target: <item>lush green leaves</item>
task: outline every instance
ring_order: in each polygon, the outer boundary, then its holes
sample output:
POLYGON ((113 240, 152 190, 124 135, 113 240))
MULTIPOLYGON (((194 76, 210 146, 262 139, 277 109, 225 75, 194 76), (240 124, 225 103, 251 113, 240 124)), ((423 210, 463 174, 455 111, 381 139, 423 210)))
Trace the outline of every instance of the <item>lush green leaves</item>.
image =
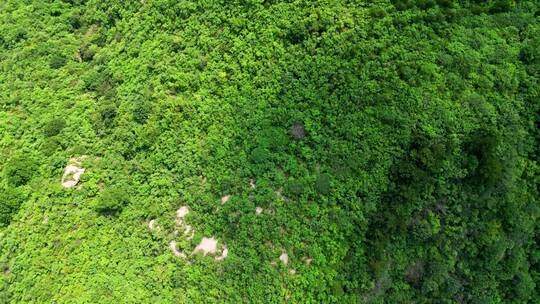
POLYGON ((259 303, 536 303, 540 297, 540 207, 539 203, 540 163, 540 72, 539 7, 535 1, 444 1, 434 0, 332 1, 176 1, 168 0, 126 1, 106 0, 36 1, 7 0, 0 4, 0 194, 0 303, 259 303), (214 237, 230 251, 222 262, 196 254, 185 259, 174 256, 169 243, 189 254, 203 237, 214 237), (61 187, 63 169, 70 164, 86 169, 76 187, 61 187), (191 240, 181 233, 175 212, 182 206, 190 207, 184 222, 196 232, 191 240), (287 266, 277 259, 287 251, 287 266))

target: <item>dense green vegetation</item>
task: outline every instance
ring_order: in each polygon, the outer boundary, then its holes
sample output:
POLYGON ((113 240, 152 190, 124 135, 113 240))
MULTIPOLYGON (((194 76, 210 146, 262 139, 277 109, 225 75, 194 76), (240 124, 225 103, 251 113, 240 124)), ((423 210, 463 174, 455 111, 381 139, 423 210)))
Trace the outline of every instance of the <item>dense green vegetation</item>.
POLYGON ((539 303, 540 297, 540 5, 535 1, 369 0, 365 1, 187 0, 2 0, 0 8, 0 303, 539 303), (176 239, 178 249, 189 253, 203 238, 212 236, 228 246, 229 256, 218 262, 210 255, 178 257, 168 247, 176 239), (62 175, 71 158, 78 158, 85 171, 76 187, 62 188, 62 175), (174 234, 176 209, 189 205, 190 212, 184 220, 196 231, 192 239, 174 234), (288 254, 288 265, 277 260, 284 251, 288 254), (160 228, 148 229, 152 219, 160 228))

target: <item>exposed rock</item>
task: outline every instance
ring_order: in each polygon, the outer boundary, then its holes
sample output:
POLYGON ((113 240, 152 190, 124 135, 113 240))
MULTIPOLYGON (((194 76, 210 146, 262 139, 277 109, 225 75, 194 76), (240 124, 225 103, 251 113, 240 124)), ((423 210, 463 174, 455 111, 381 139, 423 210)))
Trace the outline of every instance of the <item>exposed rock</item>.
POLYGON ((66 166, 64 170, 64 174, 63 174, 61 183, 64 188, 71 188, 78 184, 80 180, 81 175, 85 172, 85 169, 81 167, 82 165, 79 159, 75 158, 71 158, 67 166, 66 166))
POLYGON ((148 222, 148 226, 151 231, 160 231, 161 229, 159 225, 158 226, 155 219, 153 219, 148 222))
POLYGON ((172 240, 169 244, 169 246, 174 255, 178 257, 186 258, 186 254, 185 256, 184 252, 180 251, 177 249, 177 245, 175 240, 172 240))
POLYGON ((282 200, 286 202, 290 201, 289 200, 288 198, 283 195, 283 189, 281 186, 279 189, 275 191, 275 193, 278 199, 282 200))
MULTIPOLYGON (((189 206, 181 206, 176 212, 176 228, 177 228, 174 232, 175 238, 179 233, 184 235, 190 241, 194 236, 194 230, 192 226, 184 223, 184 218, 189 212, 189 206)), ((214 254, 218 253, 218 242, 215 238, 211 238, 203 237, 200 243, 195 248, 191 253, 190 256, 194 255, 200 252, 205 256, 209 254, 214 254)), ((170 248, 175 255, 176 256, 185 258, 186 254, 184 252, 176 250, 176 241, 172 240, 169 244, 170 248)), ((221 255, 213 257, 217 261, 226 258, 228 254, 228 250, 227 246, 224 246, 222 252, 221 250, 221 255)))
POLYGON ((176 215, 176 223, 178 226, 182 226, 183 224, 183 218, 189 213, 189 209, 187 206, 183 206, 177 210, 176 215))
POLYGON ((190 240, 194 237, 194 230, 193 230, 191 225, 185 225, 184 235, 187 235, 187 239, 190 240))
POLYGON ((215 259, 217 261, 222 260, 228 256, 228 250, 227 246, 224 246, 222 253, 220 256, 216 256, 215 259))
POLYGON ((287 265, 288 263, 288 254, 285 252, 284 252, 280 255, 279 259, 283 264, 287 265))
MULTIPOLYGON (((193 238, 194 234, 194 232, 191 225, 184 224, 184 220, 185 216, 189 213, 189 207, 187 206, 181 206, 176 212, 176 227, 182 231, 184 235, 188 235, 187 238, 189 240, 193 238)), ((174 235, 177 236, 178 234, 178 230, 174 230, 174 235)))
POLYGON ((222 197, 221 198, 221 202, 222 206, 224 204, 230 199, 231 195, 226 195, 222 197))
POLYGON ((191 255, 197 254, 198 252, 202 252, 205 257, 208 254, 215 254, 217 251, 217 245, 218 241, 216 239, 212 238, 203 237, 203 238, 200 243, 193 251, 191 255))

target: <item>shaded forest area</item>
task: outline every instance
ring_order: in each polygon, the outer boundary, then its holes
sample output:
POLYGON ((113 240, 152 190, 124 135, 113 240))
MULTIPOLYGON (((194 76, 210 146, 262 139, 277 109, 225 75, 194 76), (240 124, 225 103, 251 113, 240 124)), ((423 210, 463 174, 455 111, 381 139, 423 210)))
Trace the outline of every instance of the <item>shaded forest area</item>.
POLYGON ((107 0, 1 0, 0 7, 0 303, 538 303, 540 297, 540 6, 536 1, 394 0, 390 1, 164 0, 121 1, 107 0), (197 244, 215 236, 223 255, 197 254, 197 244))

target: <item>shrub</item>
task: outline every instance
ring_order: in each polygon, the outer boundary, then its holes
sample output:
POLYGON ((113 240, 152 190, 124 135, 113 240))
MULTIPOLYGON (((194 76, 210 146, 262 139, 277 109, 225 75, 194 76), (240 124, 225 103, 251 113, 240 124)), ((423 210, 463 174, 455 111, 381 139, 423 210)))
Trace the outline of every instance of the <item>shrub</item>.
POLYGON ((498 1, 493 1, 492 5, 489 10, 491 14, 492 13, 501 13, 510 11, 512 8, 512 1, 508 0, 496 0, 498 1))
POLYGON ((133 105, 133 113, 132 111, 133 119, 134 121, 140 124, 142 124, 146 123, 150 113, 150 105, 141 95, 134 100, 133 105))
POLYGON ((327 194, 330 192, 330 176, 327 174, 322 174, 318 176, 315 182, 315 187, 318 193, 326 195, 327 194))
POLYGON ((387 15, 386 11, 382 8, 378 7, 372 7, 370 10, 370 14, 372 17, 379 18, 385 17, 387 15))
POLYGON ((127 192, 125 188, 116 186, 116 187, 107 188, 103 191, 94 204, 94 210, 102 214, 107 215, 114 215, 122 211, 123 207, 129 203, 129 197, 127 192))
POLYGON ((49 156, 51 155, 61 148, 61 144, 59 139, 56 137, 50 137, 42 144, 41 149, 43 153, 47 156, 49 156))
POLYGON ((289 142, 289 138, 287 135, 286 130, 279 128, 274 127, 270 127, 262 130, 257 140, 259 145, 259 146, 267 148, 271 151, 275 152, 276 151, 283 151, 287 146, 289 142))
POLYGON ((43 132, 44 132, 45 136, 50 137, 58 135, 66 125, 66 121, 64 119, 60 118, 56 118, 47 122, 44 127, 43 132))
POLYGON ((62 67, 67 63, 67 59, 64 57, 59 55, 55 55, 50 59, 49 66, 54 69, 58 69, 62 67))
POLYGON ((448 0, 438 0, 436 1, 438 5, 444 8, 449 8, 453 6, 453 5, 452 1, 448 0))
POLYGON ((76 30, 80 28, 82 24, 81 20, 81 16, 75 14, 70 16, 69 15, 68 21, 73 30, 76 30))
POLYGON ((302 182, 297 180, 291 180, 287 183, 286 190, 288 195, 291 195, 296 196, 301 195, 304 191, 304 186, 302 182))
POLYGON ((12 160, 6 165, 5 170, 5 177, 9 185, 17 187, 17 186, 21 186, 26 184, 30 181, 34 174, 35 167, 36 167, 34 162, 30 160, 22 158, 23 157, 19 157, 12 160))
POLYGON ((10 223, 13 216, 19 209, 24 199, 23 194, 14 189, 10 188, 6 189, 0 189, 0 227, 5 227, 10 223))
POLYGON ((261 147, 257 147, 252 151, 251 156, 252 161, 259 164, 263 163, 269 159, 270 155, 270 154, 268 150, 261 147))
POLYGON ((478 185, 482 185, 488 188, 493 187, 501 178, 503 171, 503 165, 502 161, 496 152, 500 139, 498 135, 494 131, 488 130, 480 130, 472 135, 469 142, 466 144, 465 149, 469 158, 469 162, 474 165, 469 166, 469 178, 478 185))
POLYGON ((101 107, 99 115, 103 124, 106 128, 110 128, 113 124, 115 118, 117 114, 116 106, 114 104, 110 103, 101 107))
POLYGON ((85 44, 80 47, 79 52, 81 60, 85 62, 89 62, 93 60, 95 55, 97 52, 97 47, 98 46, 85 44))

